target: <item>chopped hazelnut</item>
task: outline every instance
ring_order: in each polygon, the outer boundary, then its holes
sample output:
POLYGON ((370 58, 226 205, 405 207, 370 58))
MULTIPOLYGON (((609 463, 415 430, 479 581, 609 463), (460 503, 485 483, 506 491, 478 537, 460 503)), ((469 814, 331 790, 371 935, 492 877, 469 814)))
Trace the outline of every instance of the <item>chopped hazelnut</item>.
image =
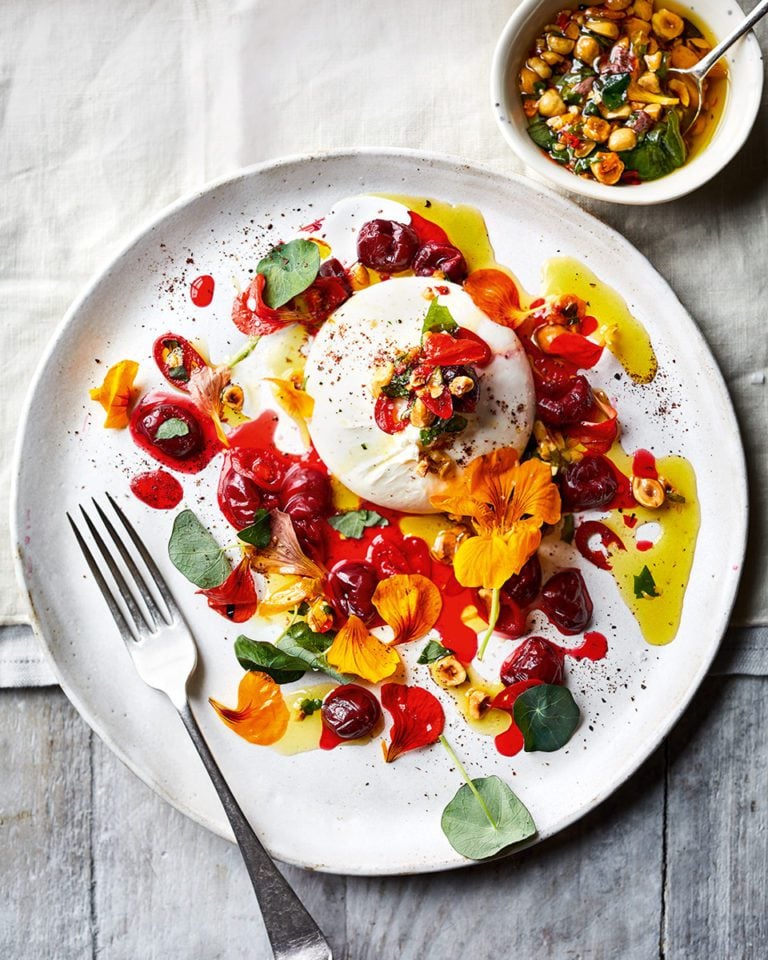
POLYGON ((374 398, 378 398, 381 394, 384 387, 390 383, 395 372, 395 368, 392 362, 387 363, 374 369, 374 376, 371 387, 374 398))
POLYGON ((467 679, 467 674, 466 670, 459 660, 453 656, 446 656, 430 664, 429 668, 432 678, 441 686, 445 688, 452 688, 460 685, 467 679))
POLYGON ((480 719, 489 711, 491 704, 491 699, 489 695, 483 691, 476 688, 471 688, 466 693, 468 712, 470 718, 476 720, 480 719))
POLYGON ((431 426, 436 419, 435 414, 428 410, 422 399, 417 398, 412 407, 410 413, 410 422, 415 426, 419 428, 425 428, 431 426))
POLYGON ((474 387, 474 382, 472 378, 467 376, 458 376, 453 379, 448 387, 451 394, 456 397, 460 397, 471 391, 474 387))

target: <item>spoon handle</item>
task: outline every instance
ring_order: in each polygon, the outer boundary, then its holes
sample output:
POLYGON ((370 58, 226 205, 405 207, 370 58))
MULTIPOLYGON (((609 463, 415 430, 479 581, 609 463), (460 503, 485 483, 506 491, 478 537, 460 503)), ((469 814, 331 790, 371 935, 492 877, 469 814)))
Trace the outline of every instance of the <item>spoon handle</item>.
POLYGON ((744 34, 759 20, 768 12, 768 0, 760 0, 743 21, 702 59, 696 66, 691 69, 690 73, 700 79, 704 78, 709 71, 731 45, 744 34))

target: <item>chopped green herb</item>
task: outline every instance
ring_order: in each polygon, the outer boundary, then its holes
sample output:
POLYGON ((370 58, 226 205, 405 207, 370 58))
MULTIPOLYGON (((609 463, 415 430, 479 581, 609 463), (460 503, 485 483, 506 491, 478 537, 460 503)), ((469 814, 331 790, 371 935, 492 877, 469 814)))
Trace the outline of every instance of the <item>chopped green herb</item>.
POLYGON ((422 447, 428 447, 435 443, 439 438, 445 434, 452 434, 460 432, 466 428, 468 422, 466 418, 460 415, 454 415, 448 420, 438 420, 433 426, 426 428, 420 429, 419 441, 422 447))
POLYGON ((322 700, 318 699, 311 699, 307 698, 301 701, 299 709, 304 716, 310 716, 322 707, 322 700))
POLYGON ((645 565, 639 575, 634 575, 634 594, 636 599, 653 598, 660 596, 656 588, 655 581, 647 565, 645 565))
POLYGON ((430 333, 444 332, 453 333, 459 329, 458 325, 452 316, 448 308, 440 304, 435 297, 431 302, 423 323, 422 332, 422 339, 425 334, 430 333))
POLYGON ((417 661, 420 664, 427 664, 435 662, 447 656, 451 656, 452 652, 437 641, 432 640, 427 643, 423 649, 417 661))
POLYGON ((328 523, 343 536, 349 539, 361 539, 366 528, 387 526, 389 521, 374 510, 362 510, 350 511, 332 516, 328 519, 328 523))

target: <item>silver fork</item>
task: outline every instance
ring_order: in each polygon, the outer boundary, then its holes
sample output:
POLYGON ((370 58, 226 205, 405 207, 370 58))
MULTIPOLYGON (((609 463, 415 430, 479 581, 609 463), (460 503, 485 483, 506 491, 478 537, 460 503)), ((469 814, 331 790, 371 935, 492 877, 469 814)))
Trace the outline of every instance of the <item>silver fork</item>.
POLYGON ((102 536, 81 505, 80 510, 92 538, 128 611, 127 618, 91 550, 69 513, 67 517, 90 569, 99 587, 141 678, 150 686, 166 694, 176 709, 200 756, 217 791, 238 843, 258 901, 275 960, 332 960, 332 952, 322 933, 257 838, 225 780, 196 722, 188 700, 187 685, 197 663, 197 650, 193 636, 154 561, 132 525, 110 495, 105 495, 120 521, 164 603, 165 609, 157 603, 131 552, 111 521, 94 499, 94 507, 125 565, 145 608, 139 604, 102 536))

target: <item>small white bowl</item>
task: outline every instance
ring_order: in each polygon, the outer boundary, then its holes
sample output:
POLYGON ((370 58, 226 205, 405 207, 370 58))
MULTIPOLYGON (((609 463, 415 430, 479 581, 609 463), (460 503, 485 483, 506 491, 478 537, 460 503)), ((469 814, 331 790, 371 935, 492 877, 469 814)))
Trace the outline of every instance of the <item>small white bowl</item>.
MULTIPOLYGON (((735 155, 743 145, 754 123, 760 104, 763 81, 762 55, 755 36, 750 32, 734 44, 726 55, 729 72, 728 92, 723 114, 711 140, 699 154, 674 172, 657 180, 630 186, 610 186, 579 177, 555 163, 530 139, 517 86, 517 76, 536 37, 561 9, 578 5, 572 0, 524 0, 505 26, 496 47, 491 68, 491 93, 493 109, 503 135, 514 151, 527 166, 559 188, 594 199, 633 205, 651 204, 669 201, 693 191, 714 177, 735 155)), ((687 10, 702 21, 718 39, 726 35, 744 15, 734 0, 696 0, 696 3, 676 3, 674 8, 684 14, 687 10)))

